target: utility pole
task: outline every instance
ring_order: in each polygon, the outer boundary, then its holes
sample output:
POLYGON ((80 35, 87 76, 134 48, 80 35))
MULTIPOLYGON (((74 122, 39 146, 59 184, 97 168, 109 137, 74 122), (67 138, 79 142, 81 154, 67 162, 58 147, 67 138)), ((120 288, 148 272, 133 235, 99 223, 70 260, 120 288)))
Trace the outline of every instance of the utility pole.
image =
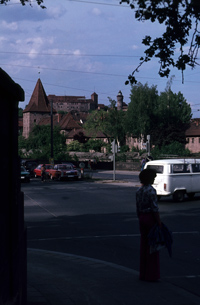
POLYGON ((113 179, 115 182, 115 175, 116 177, 115 172, 115 154, 117 151, 117 144, 115 143, 115 139, 114 139, 111 144, 113 156, 113 179))
POLYGON ((54 154, 53 153, 53 102, 51 99, 51 163, 53 163, 54 154))

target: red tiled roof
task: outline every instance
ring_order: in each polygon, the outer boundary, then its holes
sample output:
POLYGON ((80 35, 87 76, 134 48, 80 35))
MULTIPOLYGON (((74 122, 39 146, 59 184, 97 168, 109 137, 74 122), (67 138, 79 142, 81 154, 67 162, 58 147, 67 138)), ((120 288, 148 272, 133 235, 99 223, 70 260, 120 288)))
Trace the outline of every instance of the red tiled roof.
POLYGON ((75 121, 71 113, 66 113, 68 114, 64 115, 60 121, 59 125, 62 131, 63 130, 68 130, 76 128, 74 129, 80 129, 81 126, 75 121))
MULTIPOLYGON (((40 125, 51 125, 51 117, 49 116, 50 117, 45 117, 40 120, 38 124, 38 125, 42 126, 40 125)), ((53 126, 59 125, 58 124, 58 119, 57 115, 54 115, 53 118, 53 126)))
MULTIPOLYGON (((47 97, 41 81, 39 78, 38 80, 35 87, 30 100, 29 103, 23 112, 41 112, 45 113, 46 112, 50 113, 51 111, 51 106, 49 101, 47 97)), ((56 111, 54 110, 53 110, 54 112, 56 111)))
POLYGON ((191 136, 199 136, 200 138, 200 119, 193 119, 191 122, 190 126, 186 131, 185 133, 186 137, 191 136))
POLYGON ((97 139, 98 138, 106 138, 106 136, 100 131, 99 131, 95 134, 94 132, 90 132, 82 128, 78 128, 80 129, 74 129, 69 132, 67 136, 68 140, 69 138, 73 139, 75 135, 78 135, 81 131, 85 137, 90 138, 92 137, 97 139))

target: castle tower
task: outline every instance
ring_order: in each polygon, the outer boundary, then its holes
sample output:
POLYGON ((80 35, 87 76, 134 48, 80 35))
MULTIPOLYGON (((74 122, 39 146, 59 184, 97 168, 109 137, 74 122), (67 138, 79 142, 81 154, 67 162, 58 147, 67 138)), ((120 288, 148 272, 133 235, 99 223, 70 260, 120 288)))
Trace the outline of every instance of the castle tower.
POLYGON ((122 110, 123 108, 123 96, 121 90, 120 90, 117 96, 117 110, 122 110))
MULTIPOLYGON (((50 102, 49 101, 47 97, 41 81, 42 80, 38 79, 30 100, 29 103, 23 112, 23 137, 28 138, 30 133, 35 125, 37 125, 41 119, 45 116, 50 116, 51 108, 50 102)), ((52 111, 55 112, 55 111, 56 110, 52 111)))

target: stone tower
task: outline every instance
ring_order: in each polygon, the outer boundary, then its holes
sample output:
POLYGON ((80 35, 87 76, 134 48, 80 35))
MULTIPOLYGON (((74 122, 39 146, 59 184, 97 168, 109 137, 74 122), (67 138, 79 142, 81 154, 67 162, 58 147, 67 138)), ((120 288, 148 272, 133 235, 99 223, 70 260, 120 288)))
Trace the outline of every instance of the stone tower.
MULTIPOLYGON (((40 120, 44 117, 49 117, 51 112, 51 106, 49 101, 47 97, 41 81, 42 80, 38 79, 30 100, 29 103, 23 112, 23 137, 28 138, 30 133, 34 127, 34 126, 38 124, 40 120)), ((55 113, 55 110, 52 111, 55 113)))
POLYGON ((117 110, 122 110, 123 108, 123 96, 121 90, 118 92, 117 99, 117 110))

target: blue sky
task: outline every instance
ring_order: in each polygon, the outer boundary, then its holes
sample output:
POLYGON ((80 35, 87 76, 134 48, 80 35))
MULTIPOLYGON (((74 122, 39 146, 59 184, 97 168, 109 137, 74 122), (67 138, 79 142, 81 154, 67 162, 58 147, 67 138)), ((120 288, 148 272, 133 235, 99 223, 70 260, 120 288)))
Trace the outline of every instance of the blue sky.
MULTIPOLYGON (((127 4, 119 5, 119 0, 93 0, 89 1, 79 0, 44 0, 44 5, 48 8, 43 10, 32 0, 32 7, 20 5, 18 0, 12 0, 6 5, 0 5, 0 67, 6 71, 15 82, 19 83, 25 92, 25 102, 19 104, 23 109, 28 103, 38 78, 40 78, 47 94, 64 95, 85 95, 88 99, 94 91, 99 96, 99 103, 109 104, 108 97, 115 100, 120 89, 124 96, 124 100, 128 105, 131 87, 125 84, 127 77, 137 66, 140 58, 143 54, 144 48, 141 41, 147 34, 155 37, 162 33, 162 27, 148 22, 139 22, 134 19, 134 13, 127 4)), ((171 87, 173 92, 181 91, 192 109, 193 117, 200 117, 200 100, 199 96, 200 78, 200 67, 193 70, 189 69, 184 73, 184 85, 182 79, 181 73, 175 70, 170 73, 175 76, 171 87)), ((149 86, 156 85, 159 92, 165 90, 168 79, 158 77, 159 63, 154 59, 142 66, 136 76, 142 84, 148 83, 149 86)))

